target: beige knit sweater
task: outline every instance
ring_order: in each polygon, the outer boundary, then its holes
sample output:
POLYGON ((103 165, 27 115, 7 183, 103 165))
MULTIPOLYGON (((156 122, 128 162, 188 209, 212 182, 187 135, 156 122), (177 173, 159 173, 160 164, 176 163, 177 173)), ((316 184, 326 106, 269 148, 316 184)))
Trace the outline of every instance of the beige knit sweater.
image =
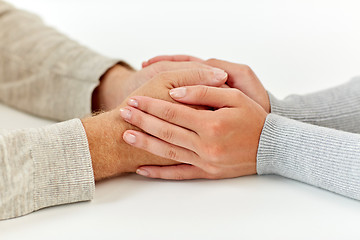
POLYGON ((109 59, 90 50, 69 39, 52 28, 47 27, 38 17, 26 12, 19 10, 0 0, 0 102, 38 116, 59 120, 75 119, 42 128, 11 131, 5 130, 0 130, 0 219, 6 219, 23 215, 44 207, 80 201, 90 200, 94 193, 94 181, 89 150, 86 135, 80 120, 76 118, 89 114, 91 110, 91 96, 94 89, 98 84, 100 76, 109 68, 115 64, 117 60, 109 59))

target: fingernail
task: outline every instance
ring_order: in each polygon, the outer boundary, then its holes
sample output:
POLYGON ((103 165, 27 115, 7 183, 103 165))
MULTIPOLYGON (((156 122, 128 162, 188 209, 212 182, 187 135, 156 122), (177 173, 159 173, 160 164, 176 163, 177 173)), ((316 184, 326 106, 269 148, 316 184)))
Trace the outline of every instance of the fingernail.
POLYGON ((227 77, 227 73, 223 70, 218 68, 213 68, 213 71, 215 75, 216 80, 220 81, 225 79, 227 77))
POLYGON ((170 90, 169 93, 172 98, 181 98, 185 96, 186 94, 186 88, 184 87, 178 87, 180 88, 175 88, 170 90))
POLYGON ((145 170, 141 169, 137 169, 136 172, 138 174, 144 176, 149 176, 149 172, 145 170))
POLYGON ((134 99, 130 98, 127 103, 129 103, 127 104, 133 107, 138 107, 138 101, 134 99))
POLYGON ((131 117, 131 111, 127 109, 123 108, 121 108, 120 111, 120 115, 125 119, 130 119, 131 117))
POLYGON ((124 139, 127 143, 132 144, 134 144, 136 141, 136 136, 130 133, 125 133, 124 135, 124 139))

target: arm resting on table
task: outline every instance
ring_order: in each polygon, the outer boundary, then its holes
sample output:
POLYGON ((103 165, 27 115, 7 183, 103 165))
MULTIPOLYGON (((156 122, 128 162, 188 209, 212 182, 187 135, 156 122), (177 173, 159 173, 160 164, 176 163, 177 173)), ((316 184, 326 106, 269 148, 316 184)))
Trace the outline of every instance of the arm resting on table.
POLYGON ((86 135, 82 124, 79 119, 72 120, 36 129, 18 130, 10 131, 0 130, 0 219, 5 219, 23 215, 45 207, 56 205, 89 200, 93 197, 95 186, 91 159, 86 135))
POLYGON ((258 174, 275 174, 310 184, 355 199, 360 200, 360 135, 341 131, 300 122, 273 114, 269 114, 263 128, 259 143, 257 159, 257 170, 258 174))
POLYGON ((52 28, 48 27, 35 15, 15 8, 0 0, 0 101, 8 105, 29 113, 56 120, 65 120, 84 116, 91 113, 91 101, 92 93, 99 83, 100 77, 111 67, 119 61, 107 58, 84 47, 52 28))

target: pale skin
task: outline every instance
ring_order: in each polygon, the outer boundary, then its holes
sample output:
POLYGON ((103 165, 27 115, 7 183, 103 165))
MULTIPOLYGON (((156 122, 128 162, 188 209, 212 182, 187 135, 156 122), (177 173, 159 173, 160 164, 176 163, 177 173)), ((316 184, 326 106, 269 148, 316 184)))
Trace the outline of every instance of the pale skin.
MULTIPOLYGON (((108 110, 122 102, 121 105, 112 110, 96 116, 84 119, 82 121, 88 139, 90 152, 93 164, 94 176, 96 181, 129 172, 135 172, 138 167, 144 165, 169 165, 178 163, 165 157, 157 156, 150 153, 127 144, 123 141, 122 136, 125 131, 131 129, 137 129, 124 121, 120 116, 120 108, 126 106, 127 98, 124 102, 124 96, 118 94, 124 84, 136 81, 138 85, 140 81, 146 82, 129 96, 148 96, 168 101, 173 101, 167 92, 171 89, 182 86, 202 84, 212 86, 220 86, 224 84, 227 78, 227 74, 223 71, 200 63, 181 63, 167 62, 165 63, 158 63, 156 68, 148 67, 139 72, 121 68, 116 70, 123 71, 121 72, 108 71, 102 80, 102 85, 99 86, 102 92, 97 94, 103 96, 97 106, 102 106, 102 110, 108 110)), ((136 89, 137 86, 132 87, 136 89)))
POLYGON ((156 75, 162 72, 178 70, 182 69, 203 68, 211 69, 213 67, 197 62, 185 62, 165 61, 161 61, 148 66, 139 71, 135 71, 126 66, 118 64, 108 70, 101 78, 100 85, 94 90, 92 98, 92 107, 95 112, 100 111, 108 111, 117 107, 133 92, 151 79, 156 75))
POLYGON ((250 67, 244 64, 238 64, 216 59, 203 60, 199 58, 194 57, 185 55, 181 55, 167 56, 164 55, 155 57, 147 61, 142 64, 143 67, 147 67, 160 62, 165 61, 181 62, 186 61, 192 61, 202 63, 214 67, 222 69, 228 73, 228 79, 226 83, 229 87, 233 88, 237 88, 264 108, 267 113, 270 113, 270 103, 268 95, 266 90, 259 79, 250 67))
MULTIPOLYGON (((132 112, 131 116, 123 116, 124 120, 142 129, 145 133, 134 130, 125 131, 123 137, 128 144, 158 156, 167 157, 183 164, 172 166, 141 166, 136 172, 141 175, 153 178, 174 179, 182 179, 205 178, 211 179, 228 178, 256 174, 256 158, 258 145, 261 133, 266 117, 270 110, 269 100, 266 91, 256 76, 248 66, 212 59, 204 62, 221 68, 229 74, 228 85, 236 88, 228 89, 203 86, 190 86, 173 89, 169 92, 173 99, 184 104, 192 104, 213 107, 215 110, 198 110, 185 106, 143 96, 135 96, 130 99, 126 108, 132 112)), ((188 60, 203 61, 196 58, 185 56, 161 56, 149 61, 151 65, 155 61, 168 60, 177 61, 188 60)), ((142 66, 148 66, 146 61, 142 66)))

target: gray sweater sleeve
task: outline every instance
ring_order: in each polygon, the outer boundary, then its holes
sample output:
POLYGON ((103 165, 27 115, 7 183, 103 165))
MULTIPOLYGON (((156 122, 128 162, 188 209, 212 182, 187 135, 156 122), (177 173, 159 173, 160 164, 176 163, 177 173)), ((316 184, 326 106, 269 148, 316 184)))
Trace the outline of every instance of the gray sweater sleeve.
POLYGON ((90 200, 93 196, 95 187, 90 154, 87 140, 85 132, 81 122, 78 118, 68 121, 36 129, 16 130, 11 131, 1 130, 0 134, 0 220, 20 216, 45 207, 74 202, 90 200))
POLYGON ((360 78, 354 78, 353 80, 345 84, 333 88, 310 94, 302 95, 292 95, 287 97, 283 100, 277 100, 270 92, 269 95, 271 106, 271 112, 282 116, 303 122, 355 133, 360 133, 360 78))
POLYGON ((263 128, 259 143, 257 159, 257 170, 258 174, 276 174, 303 182, 352 198, 360 200, 360 135, 333 129, 313 125, 293 120, 271 113, 267 118, 263 128))

